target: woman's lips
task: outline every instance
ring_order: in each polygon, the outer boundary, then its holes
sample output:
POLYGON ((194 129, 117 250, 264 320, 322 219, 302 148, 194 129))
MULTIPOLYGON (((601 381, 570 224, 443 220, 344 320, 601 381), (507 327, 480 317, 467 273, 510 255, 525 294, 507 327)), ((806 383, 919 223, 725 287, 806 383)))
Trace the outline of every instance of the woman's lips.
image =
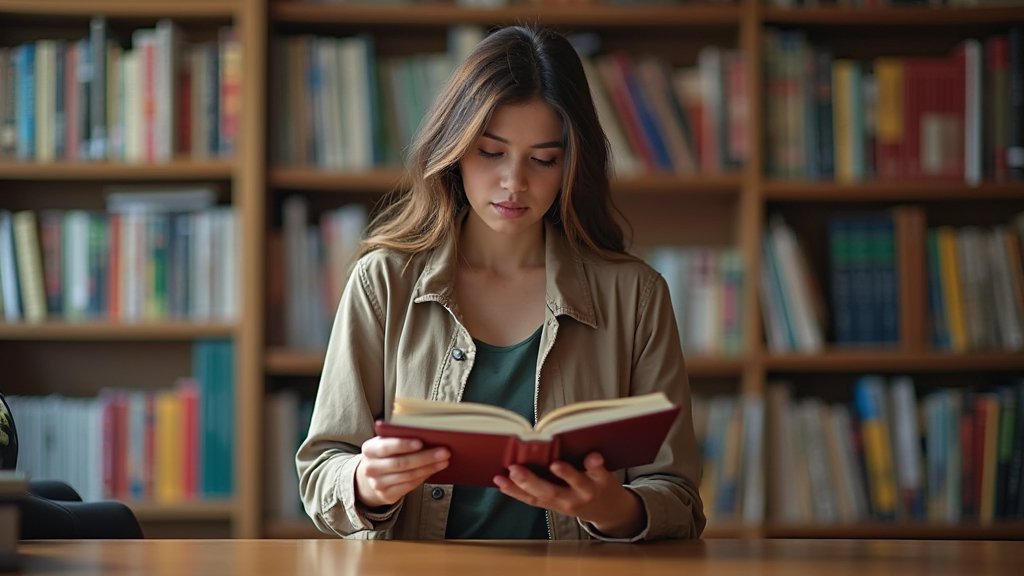
POLYGON ((492 204, 500 216, 507 218, 517 218, 526 213, 527 207, 511 202, 496 202, 492 204))

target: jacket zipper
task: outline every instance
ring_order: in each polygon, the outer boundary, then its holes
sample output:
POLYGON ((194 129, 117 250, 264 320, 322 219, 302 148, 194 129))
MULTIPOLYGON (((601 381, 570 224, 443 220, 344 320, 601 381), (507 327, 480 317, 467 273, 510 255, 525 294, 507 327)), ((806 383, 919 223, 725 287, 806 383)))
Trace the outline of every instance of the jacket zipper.
MULTIPOLYGON (((551 327, 552 331, 548 345, 542 351, 538 361, 535 376, 534 405, 534 423, 539 419, 539 399, 540 377, 543 364, 554 343, 558 324, 554 319, 546 319, 544 328, 551 327)), ((552 514, 549 510, 545 510, 545 517, 548 540, 553 540, 555 536, 553 526, 552 514)), ((542 330, 542 341, 543 339, 543 328, 542 330)))

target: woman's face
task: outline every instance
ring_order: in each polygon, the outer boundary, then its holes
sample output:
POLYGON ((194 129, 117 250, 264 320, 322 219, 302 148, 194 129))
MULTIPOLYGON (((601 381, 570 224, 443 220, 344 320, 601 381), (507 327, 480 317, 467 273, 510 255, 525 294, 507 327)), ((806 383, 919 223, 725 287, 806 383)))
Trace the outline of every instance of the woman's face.
POLYGON ((555 200, 561 187, 565 154, 562 120, 552 107, 538 97, 524 103, 498 106, 493 112, 484 132, 461 160, 460 164, 466 195, 474 213, 494 232, 514 234, 534 227, 539 224, 555 200))

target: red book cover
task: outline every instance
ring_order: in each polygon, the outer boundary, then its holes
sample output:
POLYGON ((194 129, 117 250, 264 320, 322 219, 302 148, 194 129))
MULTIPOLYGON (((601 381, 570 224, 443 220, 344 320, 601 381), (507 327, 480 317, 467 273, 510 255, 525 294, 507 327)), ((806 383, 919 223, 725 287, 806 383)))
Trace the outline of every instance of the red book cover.
POLYGON ((986 166, 992 166, 986 175, 998 182, 1006 182, 1009 178, 1009 171, 1006 159, 1006 153, 1008 141, 1008 118, 1009 96, 1008 72, 1009 68, 1009 38, 1004 34, 987 39, 985 46, 988 70, 985 91, 987 123, 983 137, 988 139, 987 156, 984 160, 986 166))
POLYGON ((199 434, 198 430, 199 396, 198 386, 193 379, 187 378, 179 382, 178 393, 182 403, 182 415, 183 463, 182 478, 183 494, 186 499, 192 499, 199 495, 199 434))
POLYGON ((124 391, 119 390, 114 393, 112 404, 114 412, 114 435, 115 455, 113 481, 114 497, 120 499, 126 499, 129 495, 127 466, 128 454, 128 444, 127 397, 124 391))
MULTIPOLYGON (((491 427, 479 427, 473 431, 404 425, 381 421, 376 422, 377 435, 388 437, 419 438, 426 448, 445 446, 451 451, 450 466, 428 478, 428 483, 493 486, 493 476, 506 474, 511 464, 525 465, 539 475, 555 480, 547 469, 552 462, 562 460, 580 469, 586 454, 600 452, 609 471, 647 464, 654 460, 679 412, 679 407, 670 404, 639 415, 616 417, 610 414, 605 419, 599 416, 577 426, 566 425, 548 435, 534 434, 529 428, 519 432, 484 432, 491 427)), ((438 426, 446 426, 445 422, 459 416, 444 414, 438 417, 438 426)))

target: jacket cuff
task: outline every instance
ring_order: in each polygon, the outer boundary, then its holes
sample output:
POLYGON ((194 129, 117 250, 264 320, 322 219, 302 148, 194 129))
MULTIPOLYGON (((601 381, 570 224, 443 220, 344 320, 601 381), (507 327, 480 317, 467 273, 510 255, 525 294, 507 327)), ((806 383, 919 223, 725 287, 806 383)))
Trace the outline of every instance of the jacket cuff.
POLYGON ((646 521, 645 525, 638 534, 625 538, 615 538, 607 536, 598 530, 592 523, 581 520, 577 517, 577 521, 585 532, 594 538, 602 541, 609 542, 630 543, 640 541, 645 539, 651 528, 651 516, 648 503, 641 493, 630 486, 622 486, 637 495, 643 507, 646 521))
POLYGON ((369 531, 378 532, 390 529, 395 523, 396 514, 402 506, 403 499, 383 510, 369 508, 359 502, 356 492, 355 472, 362 456, 357 455, 346 460, 337 476, 335 489, 338 496, 338 504, 344 506, 348 521, 357 531, 369 531))

